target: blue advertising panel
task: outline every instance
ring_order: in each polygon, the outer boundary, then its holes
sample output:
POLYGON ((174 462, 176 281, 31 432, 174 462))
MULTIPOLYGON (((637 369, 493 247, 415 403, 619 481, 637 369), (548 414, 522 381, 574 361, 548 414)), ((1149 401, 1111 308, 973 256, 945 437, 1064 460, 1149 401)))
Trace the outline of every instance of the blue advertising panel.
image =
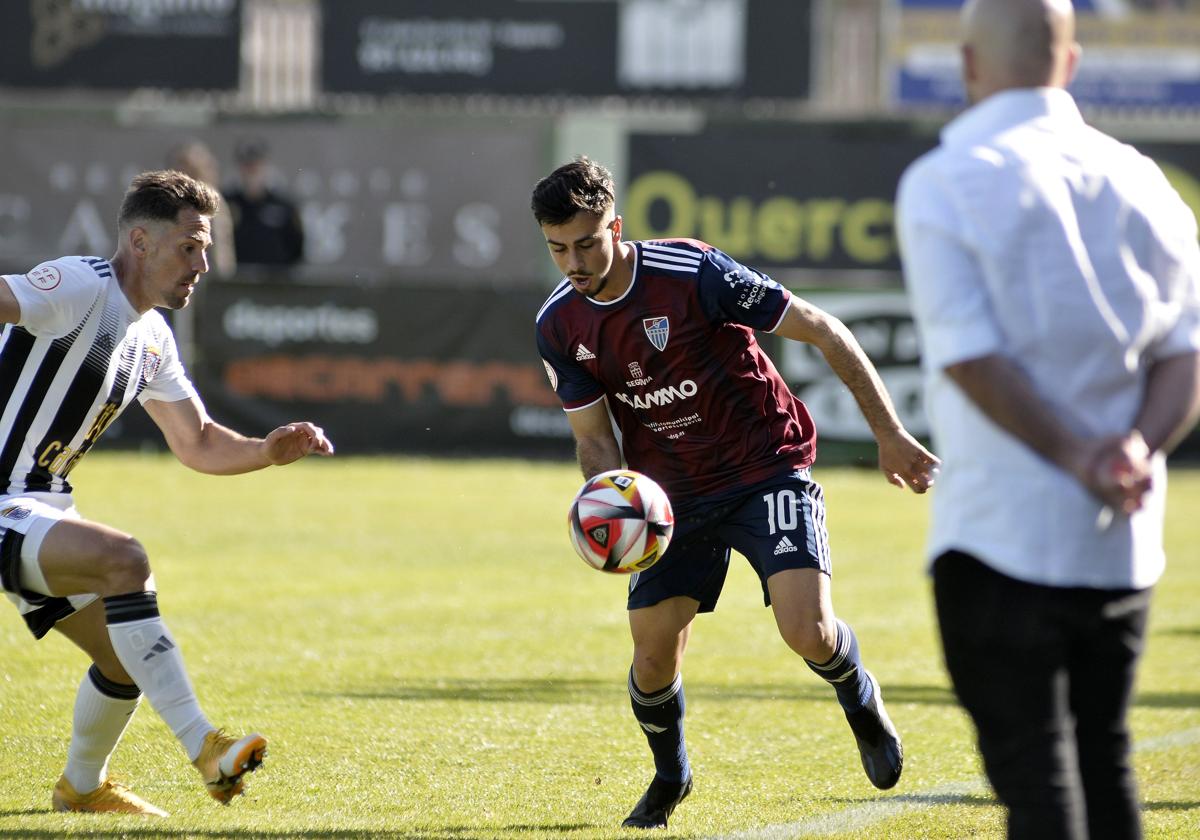
MULTIPOLYGON (((1167 4, 1150 4, 1136 0, 1076 0, 1077 38, 1084 48, 1079 68, 1070 90, 1082 107, 1200 108, 1200 13, 1167 4)), ((892 101, 896 106, 958 108, 966 102, 961 78, 959 0, 895 0, 895 27, 891 37, 889 70, 892 101)))

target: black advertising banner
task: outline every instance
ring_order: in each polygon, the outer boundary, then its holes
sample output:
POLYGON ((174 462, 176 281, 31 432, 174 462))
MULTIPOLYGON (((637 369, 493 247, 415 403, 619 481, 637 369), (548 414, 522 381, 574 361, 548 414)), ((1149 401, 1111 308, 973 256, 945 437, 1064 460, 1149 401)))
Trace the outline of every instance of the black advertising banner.
POLYGON ((401 5, 389 0, 338 0, 323 4, 322 71, 325 90, 334 91, 459 94, 482 93, 521 95, 551 93, 597 95, 610 91, 615 72, 616 2, 563 3, 552 0, 408 0, 401 5))
MULTIPOLYGON (((894 220, 894 197, 904 168, 937 144, 934 131, 898 123, 715 126, 697 135, 630 134, 627 182, 618 186, 618 210, 623 214, 627 238, 690 237, 712 243, 743 263, 769 272, 799 269, 857 269, 898 271, 900 267, 894 220)), ((1135 147, 1156 161, 1189 205, 1200 217, 1200 143, 1136 143, 1135 147)))
POLYGON ((16 87, 73 87, 115 89, 158 87, 174 89, 234 89, 239 85, 242 0, 10 0, 0 3, 0 85, 16 87))
POLYGON ((324 427, 342 453, 389 452, 546 454, 569 456, 572 451, 568 422, 537 355, 533 320, 547 293, 541 292, 453 291, 445 289, 330 285, 278 286, 225 282, 198 290, 195 312, 199 357, 189 368, 214 419, 245 431, 262 433, 286 421, 305 417, 324 427))
POLYGON ((774 0, 749 0, 746 41, 746 84, 736 93, 748 97, 781 98, 807 98, 810 93, 811 52, 813 5, 811 0, 791 0, 785 3, 774 0))
POLYGON ((894 228, 894 197, 900 174, 909 163, 936 144, 936 137, 912 135, 900 124, 751 126, 717 127, 693 136, 637 134, 630 137, 629 176, 617 200, 630 238, 691 237, 711 243, 745 264, 762 269, 899 269, 899 260, 894 228))
POLYGON ((402 4, 384 0, 328 0, 323 4, 322 77, 326 91, 386 94, 458 94, 600 96, 654 95, 803 98, 809 94, 811 0, 706 0, 702 3, 681 3, 671 0, 409 0, 402 4))
POLYGON ((543 173, 550 134, 547 123, 529 118, 513 124, 482 120, 470 124, 430 120, 389 123, 302 121, 250 123, 225 122, 193 131, 157 127, 119 127, 104 123, 76 123, 70 132, 47 120, 8 121, 0 135, 0 156, 6 163, 0 182, 0 271, 24 271, 44 260, 67 254, 111 255, 115 248, 115 218, 125 187, 136 172, 164 167, 170 148, 191 137, 203 141, 222 164, 222 185, 234 181, 233 149, 244 138, 262 138, 268 147, 273 181, 297 202, 306 233, 303 271, 350 281, 451 281, 467 285, 526 284, 545 275, 545 246, 527 210, 531 187, 543 173))

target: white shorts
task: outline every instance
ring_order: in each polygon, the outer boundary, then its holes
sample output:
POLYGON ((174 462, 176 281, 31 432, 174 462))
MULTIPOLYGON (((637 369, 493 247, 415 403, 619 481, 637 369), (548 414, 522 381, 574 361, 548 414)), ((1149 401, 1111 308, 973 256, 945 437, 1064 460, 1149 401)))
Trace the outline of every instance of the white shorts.
POLYGON ((35 637, 41 638, 58 622, 96 600, 97 594, 85 594, 57 597, 50 593, 38 561, 38 556, 43 539, 53 525, 64 519, 81 519, 70 494, 30 493, 22 495, 0 496, 0 582, 7 598, 15 604, 35 637))

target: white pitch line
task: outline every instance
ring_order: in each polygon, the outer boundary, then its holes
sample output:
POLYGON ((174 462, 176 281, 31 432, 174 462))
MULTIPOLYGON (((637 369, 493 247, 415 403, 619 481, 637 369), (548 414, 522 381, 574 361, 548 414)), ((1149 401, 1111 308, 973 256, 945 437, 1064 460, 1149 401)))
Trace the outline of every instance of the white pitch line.
MULTIPOLYGON (((708 840, 794 840, 798 838, 827 836, 854 831, 892 818, 907 811, 958 802, 971 795, 986 794, 990 790, 983 776, 972 779, 940 785, 922 792, 895 795, 831 813, 792 823, 781 824, 716 836, 708 840)), ((1175 748, 1200 742, 1200 727, 1144 740, 1134 744, 1134 753, 1175 748)))

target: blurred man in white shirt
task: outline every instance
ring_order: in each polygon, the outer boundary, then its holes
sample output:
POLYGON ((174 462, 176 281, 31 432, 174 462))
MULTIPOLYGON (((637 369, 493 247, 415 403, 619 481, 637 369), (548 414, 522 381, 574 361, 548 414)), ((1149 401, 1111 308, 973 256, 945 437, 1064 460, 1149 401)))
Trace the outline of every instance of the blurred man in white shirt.
POLYGON ((940 146, 910 166, 901 182, 897 207, 905 273, 923 346, 928 411, 942 467, 928 546, 946 663, 959 698, 977 726, 985 770, 1009 812, 1010 837, 1127 838, 1142 836, 1125 720, 1144 632, 1151 587, 1162 573, 1166 455, 1195 423, 1200 399, 1200 256, 1195 219, 1152 160, 1086 125, 1066 88, 1080 57, 1069 0, 970 0, 964 8, 963 75, 973 106, 944 129, 940 146))

